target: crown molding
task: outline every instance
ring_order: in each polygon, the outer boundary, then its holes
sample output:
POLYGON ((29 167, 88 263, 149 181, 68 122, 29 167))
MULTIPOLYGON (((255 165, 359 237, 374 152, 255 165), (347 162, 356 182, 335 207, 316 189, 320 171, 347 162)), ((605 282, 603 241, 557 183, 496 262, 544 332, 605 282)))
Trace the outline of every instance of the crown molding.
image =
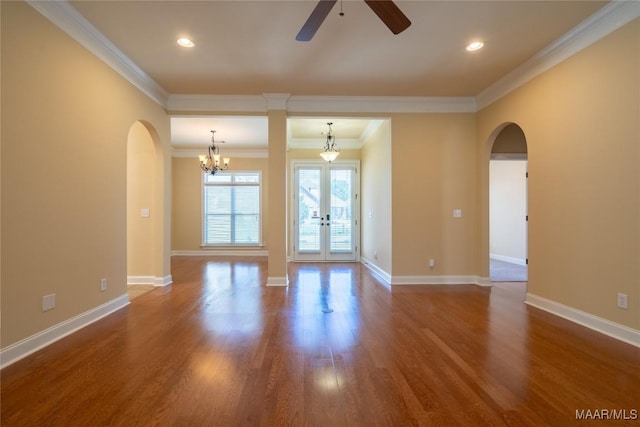
POLYGON ((286 94, 276 94, 272 93, 260 95, 169 95, 167 105, 168 110, 184 112, 193 111, 206 111, 255 112, 264 113, 271 109, 283 109, 290 113, 416 113, 423 112, 446 113, 464 113, 476 111, 475 99, 471 97, 408 97, 386 96, 301 96, 286 94))
POLYGON ((268 110, 287 110, 287 102, 291 95, 292 94, 278 93, 264 93, 263 96, 266 102, 266 106, 268 110))
POLYGON ((267 113, 267 99, 261 95, 195 95, 173 94, 168 96, 167 103, 167 109, 171 112, 242 112, 267 113))
POLYGON ((471 97, 430 97, 408 96, 404 97, 396 96, 298 96, 292 95, 287 104, 287 111, 293 113, 467 113, 476 111, 475 99, 471 97))
POLYGON ((383 119, 373 119, 375 120, 370 120, 368 124, 361 137, 361 140, 364 142, 368 141, 371 136, 375 133, 385 120, 383 119))
POLYGON ((150 98, 162 106, 166 107, 168 93, 140 68, 121 51, 95 27, 87 20, 71 5, 66 1, 41 1, 27 0, 27 3, 109 66, 150 98))
POLYGON ((53 1, 26 0, 31 6, 79 43, 103 61, 150 98, 171 112, 198 112, 202 113, 221 112, 265 113, 271 109, 283 109, 290 113, 378 113, 473 113, 487 106, 539 75, 640 16, 640 1, 614 0, 535 55, 527 61, 498 80, 474 97, 417 97, 379 96, 305 96, 275 93, 267 93, 260 95, 193 95, 169 94, 90 23, 67 0, 53 1))
POLYGON ((596 42, 640 16, 640 2, 620 0, 609 3, 532 57, 527 61, 495 82, 476 96, 477 109, 479 110, 489 105, 529 81, 596 42))

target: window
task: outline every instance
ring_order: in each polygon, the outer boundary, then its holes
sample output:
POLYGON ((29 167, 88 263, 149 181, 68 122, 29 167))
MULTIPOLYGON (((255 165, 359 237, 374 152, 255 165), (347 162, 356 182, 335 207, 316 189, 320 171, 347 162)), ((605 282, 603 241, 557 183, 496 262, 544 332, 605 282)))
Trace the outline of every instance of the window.
POLYGON ((257 245, 261 243, 261 205, 260 201, 261 187, 261 172, 231 172, 229 173, 203 174, 204 219, 203 223, 204 233, 204 245, 257 245))

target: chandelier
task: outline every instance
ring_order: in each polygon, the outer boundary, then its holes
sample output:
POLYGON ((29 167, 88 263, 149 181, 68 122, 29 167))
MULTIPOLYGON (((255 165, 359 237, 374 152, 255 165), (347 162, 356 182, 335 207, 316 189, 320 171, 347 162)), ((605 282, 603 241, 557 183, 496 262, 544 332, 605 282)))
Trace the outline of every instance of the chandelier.
MULTIPOLYGON (((230 159, 228 158, 222 158, 222 166, 220 163, 220 159, 219 148, 216 144, 215 139, 215 130, 211 130, 212 135, 211 140, 211 144, 208 148, 208 155, 200 154, 199 157, 201 169, 205 172, 214 175, 220 171, 227 170, 229 165, 230 159)), ((224 143, 224 141, 219 141, 219 143, 224 143)))
POLYGON ((327 123, 329 130, 327 133, 327 137, 324 149, 324 152, 320 153, 320 156, 326 161, 330 163, 336 159, 340 153, 340 150, 336 148, 335 137, 333 136, 331 126, 334 124, 331 122, 327 123))

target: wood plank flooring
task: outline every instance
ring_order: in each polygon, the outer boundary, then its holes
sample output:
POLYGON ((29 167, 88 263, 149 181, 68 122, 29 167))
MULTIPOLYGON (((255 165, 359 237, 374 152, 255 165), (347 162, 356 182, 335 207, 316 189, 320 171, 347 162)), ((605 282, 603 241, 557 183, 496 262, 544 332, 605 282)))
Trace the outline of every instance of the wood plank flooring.
MULTIPOLYGON (((1 375, 1 420, 3 426, 417 426, 562 426, 590 424, 576 418, 576 411, 615 410, 630 419, 640 408, 640 350, 523 304, 524 283, 503 283, 487 289, 473 285, 385 287, 360 264, 290 264, 288 288, 266 288, 266 259, 176 257, 172 261, 173 285, 144 294, 123 309, 2 370, 1 375)), ((637 419, 591 421, 591 425, 639 425, 637 419)))

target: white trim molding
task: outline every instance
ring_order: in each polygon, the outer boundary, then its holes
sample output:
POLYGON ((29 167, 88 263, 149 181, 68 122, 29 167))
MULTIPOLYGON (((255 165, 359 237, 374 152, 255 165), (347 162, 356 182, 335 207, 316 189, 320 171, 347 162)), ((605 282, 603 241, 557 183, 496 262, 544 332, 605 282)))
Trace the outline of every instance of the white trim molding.
POLYGON ((263 96, 266 102, 266 106, 267 110, 287 110, 287 102, 291 95, 287 93, 265 93, 261 96, 263 96))
POLYGON ((268 251, 263 249, 203 249, 201 250, 175 250, 171 252, 171 256, 256 256, 261 257, 268 256, 268 251))
POLYGON ((513 90, 640 16, 640 1, 612 1, 524 63, 495 82, 474 97, 337 96, 306 96, 281 93, 265 93, 261 95, 199 95, 169 94, 84 17, 68 1, 46 1, 26 0, 30 5, 130 82, 150 98, 170 111, 231 112, 265 112, 269 109, 282 109, 296 113, 472 113, 487 106, 513 90))
POLYGON ((491 287, 493 286, 490 277, 488 277, 476 276, 476 283, 478 286, 487 287, 491 287))
POLYGON ((289 277, 286 276, 282 277, 268 277, 267 280, 266 286, 273 287, 288 287, 288 278, 289 277))
POLYGON ((362 264, 370 270, 377 276, 388 286, 391 282, 391 275, 387 272, 366 258, 361 256, 360 261, 362 264))
POLYGON ((640 331, 628 327, 562 304, 527 292, 525 302, 526 304, 545 311, 603 334, 637 347, 640 347, 640 331))
POLYGON ((163 277, 155 277, 153 285, 156 286, 167 286, 173 283, 171 275, 167 275, 163 277))
POLYGON ((136 64, 130 59, 67 1, 41 1, 27 0, 27 3, 109 66, 151 99, 163 107, 167 105, 168 93, 136 64))
POLYGON ((402 285, 469 285, 467 284, 479 285, 479 277, 474 275, 464 275, 460 276, 452 275, 439 276, 431 275, 426 276, 391 276, 391 286, 402 285))
POLYGON ((156 277, 154 276, 128 276, 127 279, 127 284, 128 286, 135 285, 154 285, 155 283, 156 277))
POLYGON ((455 276, 394 276, 382 269, 368 259, 361 257, 361 263, 369 269, 387 285, 395 286, 400 285, 451 285, 472 284, 485 287, 491 287, 492 285, 490 278, 473 275, 455 276))
POLYGON ((527 61, 502 77, 476 96, 477 109, 479 110, 487 106, 529 81, 596 42, 640 16, 640 1, 612 1, 536 54, 527 61))
POLYGON ((171 112, 179 111, 200 112, 213 112, 217 111, 232 112, 258 112, 263 113, 267 111, 267 103, 265 98, 260 95, 194 95, 170 94, 167 100, 167 109, 171 112))
POLYGON ((446 97, 396 96, 300 96, 292 95, 287 104, 287 111, 293 113, 321 113, 328 112, 351 113, 472 113, 476 111, 476 102, 474 97, 446 97))
POLYGON ((71 334, 128 305, 130 301, 126 293, 119 297, 74 317, 64 321, 24 339, 5 348, 0 351, 0 370, 31 354, 71 334))
POLYGON ((144 285, 163 286, 167 286, 173 283, 171 274, 163 277, 149 276, 127 276, 127 286, 144 285))
POLYGON ((171 112, 185 111, 212 112, 218 111, 264 113, 271 109, 283 109, 290 113, 431 113, 472 113, 476 111, 476 102, 474 97, 435 97, 413 96, 308 96, 272 93, 261 95, 184 95, 174 94, 168 96, 167 109, 171 112))

